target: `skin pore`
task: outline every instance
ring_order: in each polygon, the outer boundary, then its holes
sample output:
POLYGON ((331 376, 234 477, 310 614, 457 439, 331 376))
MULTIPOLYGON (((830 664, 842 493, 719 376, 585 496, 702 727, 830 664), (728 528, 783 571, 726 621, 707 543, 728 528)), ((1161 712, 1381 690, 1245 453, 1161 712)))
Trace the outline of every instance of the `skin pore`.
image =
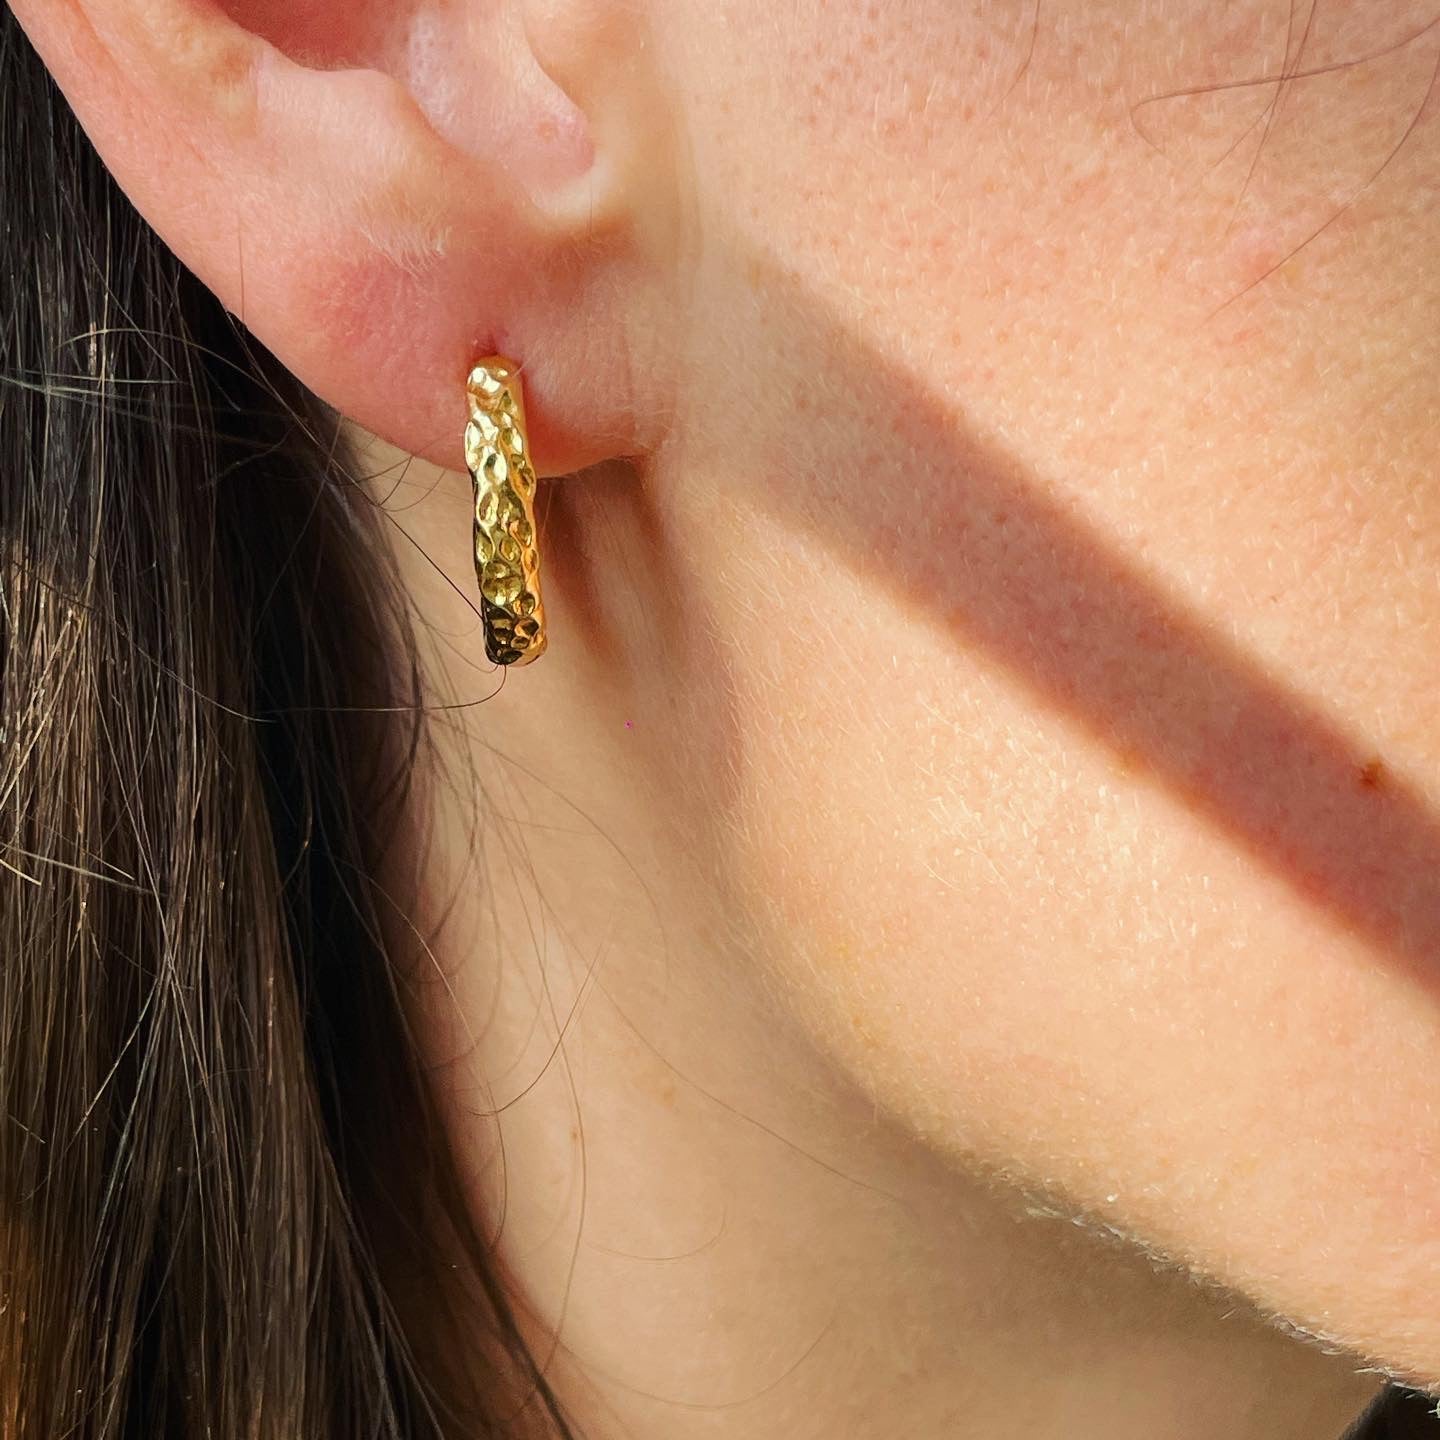
POLYGON ((161 233, 303 380, 355 420, 421 623, 437 716, 425 812, 394 858, 419 1033, 533 1344, 586 1435, 635 1437, 1022 1434, 1035 1439, 1334 1440, 1388 1373, 1440 1388, 1440 982, 1440 742, 1429 704, 1440 683, 1440 505, 1433 459, 1440 342, 1436 123, 1440 20, 1426 4, 1170 0, 537 1, 307 7, 200 0, 27 0, 14 6, 117 174, 161 233), (469 552, 469 481, 457 465, 465 362, 495 348, 525 366, 543 473, 540 511, 550 652, 505 676, 483 662, 469 552))

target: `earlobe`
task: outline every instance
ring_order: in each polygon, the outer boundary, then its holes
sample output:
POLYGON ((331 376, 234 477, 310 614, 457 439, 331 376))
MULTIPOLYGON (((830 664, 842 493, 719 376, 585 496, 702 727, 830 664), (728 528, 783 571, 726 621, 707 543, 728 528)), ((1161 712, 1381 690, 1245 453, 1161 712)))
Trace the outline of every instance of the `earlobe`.
POLYGON ((615 283, 602 274, 622 245, 620 212, 596 203, 606 167, 592 155, 584 120, 529 53, 521 0, 457 7, 448 0, 411 0, 402 27, 375 28, 354 0, 324 0, 305 6, 248 0, 22 0, 14 8, 122 187, 170 246, 295 374, 335 408, 391 443, 453 468, 463 466, 464 382, 477 356, 505 352, 526 363, 535 466, 543 474, 562 473, 626 451, 634 424, 621 386, 576 385, 606 342, 622 349, 615 283), (455 25, 453 54, 437 54, 436 26, 455 25), (576 349, 576 325, 588 327, 583 356, 576 349))

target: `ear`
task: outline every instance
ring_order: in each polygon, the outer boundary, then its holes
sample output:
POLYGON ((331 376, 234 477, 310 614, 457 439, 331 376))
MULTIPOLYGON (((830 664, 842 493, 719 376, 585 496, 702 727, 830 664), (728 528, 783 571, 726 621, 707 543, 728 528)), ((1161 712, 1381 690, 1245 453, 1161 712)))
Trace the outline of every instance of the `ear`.
POLYGON ((14 0, 14 10, 119 183, 172 249, 282 362, 330 405, 391 443, 453 468, 462 466, 466 374, 481 354, 506 353, 523 366, 536 468, 552 475, 643 448, 634 423, 641 406, 629 382, 642 369, 629 350, 634 222, 636 145, 657 117, 644 114, 635 75, 635 17, 608 14, 627 0, 14 0))

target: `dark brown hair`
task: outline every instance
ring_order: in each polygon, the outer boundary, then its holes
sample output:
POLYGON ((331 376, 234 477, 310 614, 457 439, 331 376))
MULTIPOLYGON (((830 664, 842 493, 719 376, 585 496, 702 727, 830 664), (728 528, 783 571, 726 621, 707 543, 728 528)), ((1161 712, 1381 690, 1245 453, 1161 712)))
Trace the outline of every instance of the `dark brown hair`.
POLYGON ((415 647, 373 503, 352 476, 338 421, 303 390, 175 259, 116 189, 6 7, 0 9, 0 1032, 0 1430, 6 1440, 202 1437, 212 1440, 381 1440, 570 1433, 520 1340, 487 1248, 475 1230, 407 1028, 393 904, 376 878, 406 834, 415 761, 425 741, 415 647))

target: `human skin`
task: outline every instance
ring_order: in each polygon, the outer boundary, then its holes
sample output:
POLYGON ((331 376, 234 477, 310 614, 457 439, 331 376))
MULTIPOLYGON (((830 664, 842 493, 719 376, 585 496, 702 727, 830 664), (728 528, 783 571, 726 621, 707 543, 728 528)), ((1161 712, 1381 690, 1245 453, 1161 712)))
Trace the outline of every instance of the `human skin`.
MULTIPOLYGON (((1042 4, 533 3, 466 15, 454 6, 268 6, 17 4, 110 163, 163 233, 239 309, 234 237, 193 199, 218 155, 236 161, 249 224, 310 245, 304 266, 248 250, 246 321, 309 383, 379 437, 364 449, 424 631, 440 714, 415 928, 428 938, 418 1011, 483 1213, 498 1227, 504 1142, 503 1258, 558 1387, 596 1435, 924 1435, 1336 1437, 1386 1372, 1440 1388, 1440 974, 1440 739, 1428 703, 1440 684, 1440 506, 1433 453, 1440 372, 1436 102, 1440 28, 1423 6, 1044 0, 1042 4), (523 362, 542 472, 541 533, 550 651, 503 678, 487 669, 471 605, 468 479, 457 470, 465 347, 484 339, 523 362), (362 227, 338 201, 308 211, 300 181, 165 68, 177 32, 210 58, 257 35, 309 68, 273 124, 373 100, 313 95, 346 65, 369 64, 414 96, 445 144, 414 141, 376 88, 377 140, 407 160, 362 227), (196 172, 152 179, 127 114, 168 108, 195 137, 196 172), (446 66, 484 73, 498 28, 530 59, 494 114, 446 66), (544 224, 514 219, 477 135, 504 126, 544 224), (127 46, 145 59, 143 90, 119 78, 127 46)), ((257 106, 292 82, 268 51, 257 106)))

